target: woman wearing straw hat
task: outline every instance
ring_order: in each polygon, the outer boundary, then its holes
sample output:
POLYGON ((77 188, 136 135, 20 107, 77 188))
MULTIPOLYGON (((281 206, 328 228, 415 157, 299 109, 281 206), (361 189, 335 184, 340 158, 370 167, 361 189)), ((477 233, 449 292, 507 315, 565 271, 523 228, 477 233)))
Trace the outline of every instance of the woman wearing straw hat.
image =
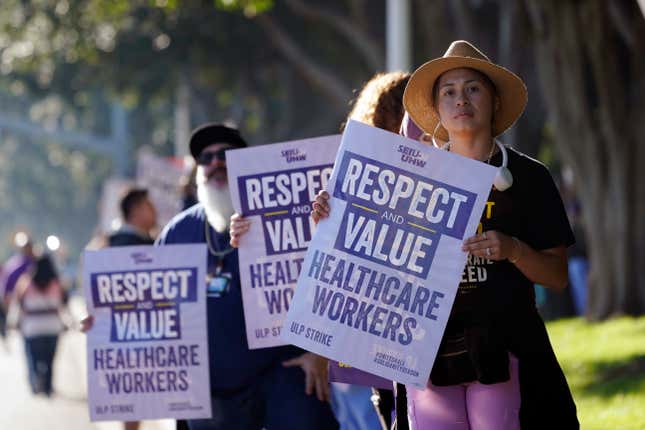
POLYGON ((554 355, 542 321, 536 310, 533 285, 537 283, 559 290, 568 284, 566 249, 574 240, 560 196, 546 167, 519 152, 504 147, 495 140, 521 116, 527 101, 527 90, 521 79, 511 72, 493 63, 473 45, 464 41, 455 41, 444 56, 424 64, 414 72, 405 91, 404 104, 410 117, 434 144, 461 155, 500 167, 481 221, 479 233, 464 242, 463 249, 470 254, 427 390, 408 389, 408 410, 412 428, 455 429, 578 428, 575 409, 566 381, 554 355), (438 145, 435 136, 447 143, 438 145))
MULTIPOLYGON (((414 72, 405 90, 404 103, 409 118, 404 119, 402 133, 461 155, 500 167, 477 233, 465 241, 462 249, 470 255, 426 390, 408 389, 408 414, 411 428, 436 430, 570 429, 578 429, 575 406, 565 379, 553 352, 543 322, 536 311, 533 285, 537 283, 559 290, 565 288, 568 282, 566 249, 574 240, 560 196, 546 167, 535 160, 502 145, 496 139, 521 116, 527 101, 527 90, 521 78, 494 63, 466 40, 452 43, 443 57, 427 62, 414 72)), ((315 221, 329 215, 328 194, 321 191, 313 205, 315 221)))

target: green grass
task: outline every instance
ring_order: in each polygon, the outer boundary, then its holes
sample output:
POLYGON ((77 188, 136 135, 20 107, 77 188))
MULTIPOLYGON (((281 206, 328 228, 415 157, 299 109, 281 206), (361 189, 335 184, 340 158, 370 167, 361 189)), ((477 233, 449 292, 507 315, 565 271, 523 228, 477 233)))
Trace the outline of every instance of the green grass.
POLYGON ((620 318, 601 323, 590 323, 578 318, 555 321, 546 324, 556 353, 566 375, 578 408, 578 416, 583 430, 645 430, 645 317, 638 318, 620 318))

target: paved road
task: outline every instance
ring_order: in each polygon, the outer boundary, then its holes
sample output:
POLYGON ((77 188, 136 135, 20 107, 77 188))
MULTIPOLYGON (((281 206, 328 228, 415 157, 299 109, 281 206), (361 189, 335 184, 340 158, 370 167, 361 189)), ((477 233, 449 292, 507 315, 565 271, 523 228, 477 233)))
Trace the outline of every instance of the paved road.
MULTIPOLYGON (((0 340, 0 429, 39 430, 123 430, 122 424, 113 422, 90 423, 86 399, 85 335, 77 332, 67 332, 60 338, 54 366, 54 385, 55 395, 51 398, 32 395, 28 387, 26 365, 21 338, 14 332, 3 345, 0 340)), ((144 422, 139 430, 174 430, 174 421, 166 420, 144 422)), ((81 312, 78 304, 73 304, 71 311, 77 315, 81 312)))

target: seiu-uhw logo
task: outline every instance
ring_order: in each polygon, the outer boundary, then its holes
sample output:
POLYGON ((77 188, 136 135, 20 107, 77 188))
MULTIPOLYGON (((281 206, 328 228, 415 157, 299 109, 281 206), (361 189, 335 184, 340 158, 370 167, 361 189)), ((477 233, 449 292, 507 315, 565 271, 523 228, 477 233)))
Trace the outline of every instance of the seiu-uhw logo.
POLYGON ((306 161, 306 154, 299 151, 301 150, 298 149, 289 149, 281 151, 281 156, 285 158, 288 164, 289 163, 300 161, 306 161))
POLYGON ((131 258, 132 258, 135 264, 139 264, 152 263, 153 260, 152 257, 143 252, 136 252, 131 254, 131 258))
POLYGON ((399 145, 397 151, 402 154, 401 159, 402 161, 413 165, 419 167, 425 167, 426 163, 424 159, 425 157, 420 150, 409 147, 403 145, 399 145))

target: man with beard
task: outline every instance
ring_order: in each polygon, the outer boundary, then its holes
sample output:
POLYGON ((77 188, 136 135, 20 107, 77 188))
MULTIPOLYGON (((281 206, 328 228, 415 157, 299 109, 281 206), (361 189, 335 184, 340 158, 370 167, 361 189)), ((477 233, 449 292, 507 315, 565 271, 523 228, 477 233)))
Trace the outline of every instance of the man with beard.
POLYGON ((193 132, 190 141, 190 151, 197 164, 196 176, 198 204, 180 213, 166 226, 157 240, 157 244, 206 243, 208 248, 207 277, 206 282, 210 373, 213 419, 189 421, 189 429, 194 430, 209 429, 244 430, 337 429, 338 425, 329 406, 329 388, 327 380, 327 364, 325 359, 292 346, 287 346, 250 350, 246 338, 239 273, 238 251, 230 246, 229 221, 234 211, 230 197, 224 151, 247 146, 238 130, 217 124, 206 124, 193 132))

